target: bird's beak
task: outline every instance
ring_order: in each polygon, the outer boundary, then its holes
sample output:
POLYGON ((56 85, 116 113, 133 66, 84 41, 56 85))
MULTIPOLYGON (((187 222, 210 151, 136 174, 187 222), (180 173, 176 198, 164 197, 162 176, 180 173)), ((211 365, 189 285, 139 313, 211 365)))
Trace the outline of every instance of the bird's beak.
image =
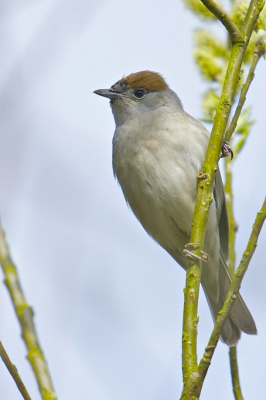
POLYGON ((101 96, 106 97, 110 99, 118 99, 122 97, 123 95, 124 94, 115 91, 111 89, 98 89, 100 90, 95 90, 94 93, 101 96))

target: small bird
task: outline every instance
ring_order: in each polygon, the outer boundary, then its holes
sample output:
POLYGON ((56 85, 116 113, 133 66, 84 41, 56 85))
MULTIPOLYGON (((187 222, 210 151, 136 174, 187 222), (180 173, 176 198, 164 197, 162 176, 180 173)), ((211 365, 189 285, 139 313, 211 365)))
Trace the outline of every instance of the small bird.
MULTIPOLYGON (((108 89, 95 90, 94 93, 109 98, 116 126, 113 141, 113 171, 122 189, 126 201, 148 234, 172 256, 181 267, 187 269, 187 258, 184 250, 190 239, 192 220, 197 194, 197 175, 202 169, 209 139, 209 133, 202 124, 184 111, 182 104, 176 93, 172 91, 162 76, 156 72, 142 71, 125 76, 108 89)), ((203 265, 201 282, 214 320, 221 309, 230 286, 231 278, 226 261, 228 254, 228 218, 223 185, 219 169, 217 169, 213 190, 214 200, 210 208, 203 251, 209 255, 209 261, 203 265)), ((256 325, 240 294, 239 294, 222 329, 221 338, 228 346, 236 345, 241 336, 241 331, 250 334, 257 334, 256 325)))

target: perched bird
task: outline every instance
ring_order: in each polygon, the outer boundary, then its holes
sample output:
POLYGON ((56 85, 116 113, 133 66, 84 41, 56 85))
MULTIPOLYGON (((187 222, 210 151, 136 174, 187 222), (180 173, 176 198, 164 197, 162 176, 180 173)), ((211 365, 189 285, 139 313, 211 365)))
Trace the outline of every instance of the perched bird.
MULTIPOLYGON (((96 94, 109 98, 116 125, 113 141, 113 171, 121 187, 127 202, 146 231, 185 269, 187 268, 187 258, 183 251, 190 238, 192 220, 197 193, 197 175, 202 168, 209 139, 209 133, 201 123, 185 112, 178 96, 168 85, 160 74, 149 71, 142 71, 125 76, 108 89, 94 90, 96 94)), ((210 208, 204 246, 204 250, 209 256, 209 261, 203 265, 201 282, 214 320, 223 304, 231 283, 231 278, 226 262, 228 255, 228 219, 224 191, 219 169, 217 169, 213 190, 214 200, 210 208)), ((243 331, 248 334, 257 334, 256 325, 242 298, 239 294, 221 331, 222 340, 229 346, 236 345, 243 331)))

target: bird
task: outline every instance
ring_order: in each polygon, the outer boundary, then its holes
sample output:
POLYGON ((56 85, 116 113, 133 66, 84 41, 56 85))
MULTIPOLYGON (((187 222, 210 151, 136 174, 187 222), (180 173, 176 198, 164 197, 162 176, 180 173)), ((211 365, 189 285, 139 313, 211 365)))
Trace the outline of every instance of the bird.
MULTIPOLYGON (((165 249, 182 268, 187 269, 187 256, 190 250, 185 250, 189 242, 193 215, 197 194, 197 175, 202 169, 209 140, 209 132, 200 122, 184 111, 181 101, 176 93, 171 89, 162 75, 156 72, 145 70, 128 75, 119 80, 108 89, 95 90, 94 93, 109 99, 116 127, 114 132, 112 161, 114 175, 122 189, 126 201, 146 232, 161 246, 165 249)), ((223 305, 232 280, 227 264, 228 252, 228 219, 224 189, 219 167, 217 168, 213 190, 214 200, 210 207, 203 250, 208 254, 208 261, 202 267, 201 282, 214 322, 223 305)), ((255 322, 242 297, 239 293, 221 331, 221 341, 230 346, 236 346, 241 336, 241 332, 253 335, 257 333, 255 322)))

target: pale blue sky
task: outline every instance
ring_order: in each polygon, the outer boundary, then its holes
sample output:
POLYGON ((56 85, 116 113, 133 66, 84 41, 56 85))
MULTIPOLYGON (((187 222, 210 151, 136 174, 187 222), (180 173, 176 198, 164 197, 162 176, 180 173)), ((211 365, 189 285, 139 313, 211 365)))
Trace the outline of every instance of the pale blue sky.
MULTIPOLYGON (((199 76, 191 54, 193 30, 199 23, 183 6, 182 1, 123 1, 47 0, 12 1, 1 3, 1 58, 0 73, 1 95, 0 178, 0 213, 13 258, 17 265, 27 299, 34 309, 38 334, 51 370, 58 398, 64 400, 177 400, 182 388, 181 363, 181 342, 184 272, 144 231, 126 205, 121 192, 113 177, 111 163, 111 146, 114 124, 108 101, 93 94, 93 90, 110 86, 125 74, 149 69, 162 73, 171 87, 180 96, 186 111, 199 119, 201 95, 205 87, 199 76)), ((256 121, 252 133, 235 166, 236 219, 239 225, 237 240, 238 260, 245 247, 255 215, 265 196, 266 145, 265 126, 265 61, 261 60, 246 103, 254 105, 252 116, 256 121)), ((255 338, 244 335, 239 345, 240 372, 245 399, 261 398, 265 395, 264 374, 266 319, 263 297, 266 273, 264 268, 266 232, 264 228, 258 248, 242 286, 242 293, 257 322, 259 335, 255 338)), ((3 284, 0 293, 0 338, 18 369, 33 399, 40 398, 26 355, 20 332, 6 288, 3 284)), ((204 400, 233 400, 230 377, 227 346, 219 343, 201 395, 204 400)), ((201 355, 212 327, 212 322, 205 297, 201 294, 199 314, 199 357, 201 355)), ((20 393, 0 361, 0 399, 20 399, 20 393)))

